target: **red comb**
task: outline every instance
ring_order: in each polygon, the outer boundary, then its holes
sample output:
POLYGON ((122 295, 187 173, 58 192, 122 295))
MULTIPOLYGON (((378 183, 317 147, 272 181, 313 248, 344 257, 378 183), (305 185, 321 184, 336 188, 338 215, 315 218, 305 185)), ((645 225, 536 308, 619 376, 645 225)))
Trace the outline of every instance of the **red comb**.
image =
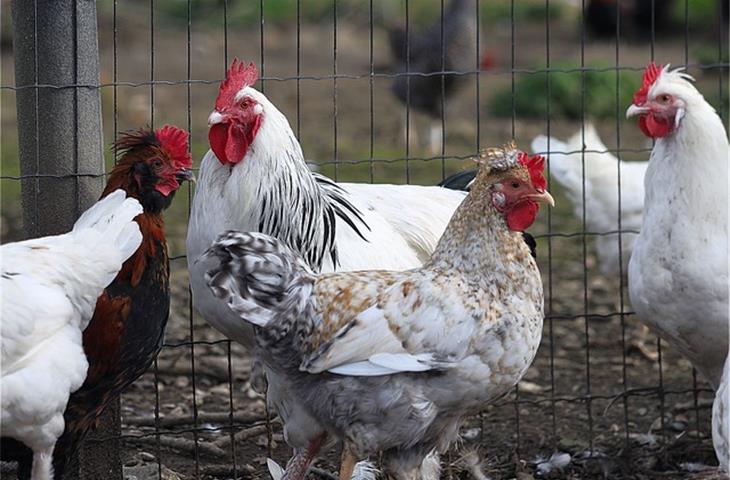
POLYGON ((659 76, 663 68, 663 65, 658 66, 652 61, 645 69, 643 76, 642 84, 639 90, 636 91, 633 97, 633 104, 638 105, 642 105, 646 102, 649 89, 652 86, 659 76))
POLYGON ((217 110, 221 110, 232 104, 237 93, 246 86, 250 86, 254 84, 258 78, 258 73, 256 65, 252 62, 246 66, 246 62, 241 62, 235 57, 226 74, 226 78, 220 83, 219 92, 215 105, 217 110))
POLYGON ((188 169, 192 167, 192 158, 188 150, 188 133, 184 130, 171 125, 165 125, 164 127, 155 130, 155 134, 161 146, 168 154, 171 159, 176 170, 184 168, 188 169))
POLYGON ((545 190, 547 187, 547 182, 543 174, 545 158, 539 155, 530 156, 524 152, 520 151, 518 155, 518 160, 522 165, 526 167, 529 173, 531 181, 534 187, 539 190, 545 190))

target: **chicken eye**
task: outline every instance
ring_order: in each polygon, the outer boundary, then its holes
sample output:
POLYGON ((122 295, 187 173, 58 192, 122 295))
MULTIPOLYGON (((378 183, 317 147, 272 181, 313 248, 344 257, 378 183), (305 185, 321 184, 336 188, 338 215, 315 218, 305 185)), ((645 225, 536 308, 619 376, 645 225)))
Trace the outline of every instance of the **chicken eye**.
POLYGON ((152 163, 153 167, 157 169, 161 167, 162 165, 162 161, 158 158, 156 158, 152 160, 152 163))
POLYGON ((669 95, 665 94, 664 94, 659 97, 660 104, 661 103, 665 104, 670 102, 671 98, 669 95))
POLYGON ((518 182, 514 181, 511 183, 511 187, 515 189, 519 188, 519 186, 520 186, 518 182))

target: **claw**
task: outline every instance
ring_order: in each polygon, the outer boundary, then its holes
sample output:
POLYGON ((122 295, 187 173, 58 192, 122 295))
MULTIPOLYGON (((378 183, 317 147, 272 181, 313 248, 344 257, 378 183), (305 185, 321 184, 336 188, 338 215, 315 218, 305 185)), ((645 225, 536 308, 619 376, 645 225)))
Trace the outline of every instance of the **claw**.
POLYGON ((280 480, 283 478, 285 471, 282 467, 271 458, 267 458, 267 466, 270 474, 273 480, 280 480))

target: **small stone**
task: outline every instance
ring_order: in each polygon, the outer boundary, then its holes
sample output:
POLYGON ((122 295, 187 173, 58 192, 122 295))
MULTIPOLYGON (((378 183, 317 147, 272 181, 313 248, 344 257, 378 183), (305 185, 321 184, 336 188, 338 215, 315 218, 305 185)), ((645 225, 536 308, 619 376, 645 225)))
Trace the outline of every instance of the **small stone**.
POLYGON ((152 462, 156 460, 156 456, 148 452, 140 452, 138 456, 140 460, 141 460, 145 462, 152 462))
POLYGON ((175 380, 175 386, 178 388, 186 388, 189 386, 190 380, 185 376, 177 376, 175 380))
POLYGON ((466 429, 461 432, 461 437, 465 440, 473 440, 475 439, 479 436, 481 429, 477 427, 478 428, 472 428, 466 429))

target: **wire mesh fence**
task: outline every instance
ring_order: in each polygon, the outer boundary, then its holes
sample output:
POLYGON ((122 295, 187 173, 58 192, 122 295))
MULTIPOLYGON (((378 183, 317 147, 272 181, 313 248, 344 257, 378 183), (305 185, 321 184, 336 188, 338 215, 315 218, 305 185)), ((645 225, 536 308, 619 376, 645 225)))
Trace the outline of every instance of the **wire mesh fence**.
MULTIPOLYGON (((711 391, 680 356, 639 326, 627 296, 625 238, 638 232, 623 223, 622 162, 616 162, 609 180, 616 184, 616 203, 607 214, 613 227, 593 230, 586 181, 593 154, 610 154, 629 161, 647 161, 651 146, 623 114, 649 60, 685 67, 696 77, 698 87, 727 121, 727 22, 722 2, 661 1, 603 2, 585 0, 469 1, 467 16, 474 40, 460 49, 455 63, 449 9, 453 0, 316 0, 216 1, 177 0, 119 1, 98 2, 100 83, 58 84, 39 82, 19 86, 13 81, 12 48, 3 36, 2 119, 3 123, 2 208, 5 241, 22 236, 19 215, 19 181, 41 175, 20 175, 15 144, 15 97, 20 89, 99 89, 102 99, 104 138, 107 143, 128 129, 174 123, 189 130, 196 167, 208 147, 206 122, 226 68, 234 57, 256 61, 261 75, 257 86, 288 118, 312 167, 338 181, 433 184, 470 165, 469 159, 482 147, 500 144, 514 137, 524 150, 539 133, 563 139, 577 132, 579 148, 568 151, 580 156, 579 188, 573 192, 550 176, 550 190, 561 192, 558 208, 544 212, 532 230, 538 241, 538 258, 545 286, 545 324, 542 344, 533 365, 519 386, 463 426, 461 445, 444 458, 444 475, 462 477, 470 471, 464 452, 476 451, 492 479, 539 473, 553 452, 569 452, 572 462, 558 475, 567 478, 654 478, 685 475, 683 462, 714 462, 709 430, 711 391), (608 237, 619 254, 615 270, 605 273, 595 242, 608 237), (430 63, 418 62, 415 37, 424 31, 431 35, 430 63), (592 149, 586 141, 593 123, 607 146, 592 149), (391 86, 400 78, 406 81, 404 98, 399 99, 391 86), (415 86, 432 77, 436 88, 423 93, 415 86), (424 107, 423 95, 435 97, 432 107, 424 107), (406 49, 400 64, 396 52, 406 49)), ((183 187, 166 218, 171 257, 173 303, 164 348, 153 367, 121 396, 122 435, 106 434, 93 442, 121 441, 126 478, 255 478, 267 476, 266 456, 284 463, 289 453, 274 415, 250 386, 250 362, 245 350, 208 327, 195 310, 188 285, 184 239, 194 187, 183 187)), ((336 462, 325 456, 315 474, 326 476, 336 462)), ((50 178, 99 177, 95 172, 78 171, 50 178)), ((546 150, 557 151, 549 139, 546 150)))

